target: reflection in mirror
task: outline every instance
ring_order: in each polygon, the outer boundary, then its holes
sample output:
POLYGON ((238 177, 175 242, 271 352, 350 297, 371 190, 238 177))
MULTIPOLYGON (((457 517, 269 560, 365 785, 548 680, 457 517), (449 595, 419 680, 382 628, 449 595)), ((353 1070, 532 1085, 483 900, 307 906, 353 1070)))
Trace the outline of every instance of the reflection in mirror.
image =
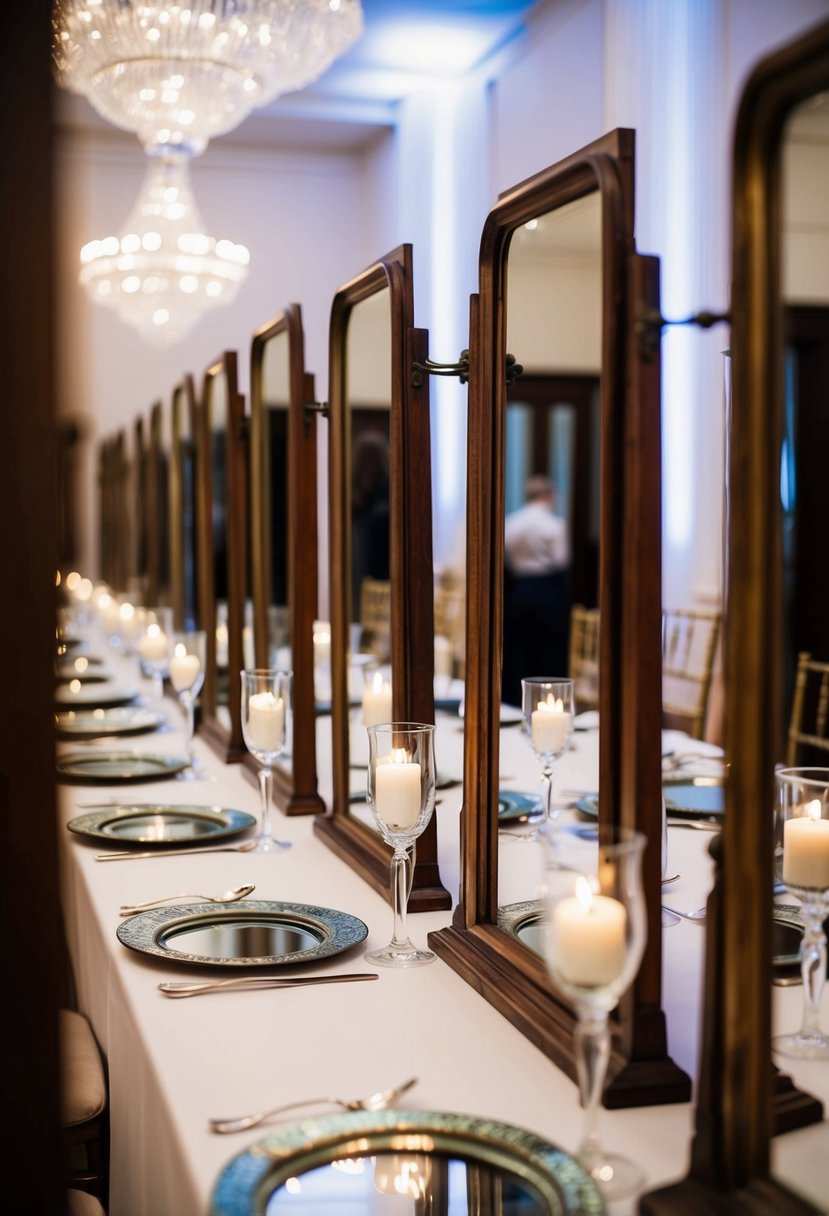
POLYGON ((147 494, 149 526, 148 549, 148 600, 151 604, 168 605, 170 593, 169 532, 168 526, 169 512, 170 428, 165 419, 161 403, 157 401, 152 408, 150 426, 150 443, 147 494))
POLYGON ((148 531, 147 510, 147 455, 144 419, 139 415, 134 425, 132 474, 133 484, 133 517, 135 522, 133 548, 134 572, 137 584, 141 590, 141 600, 146 603, 151 603, 148 597, 147 535, 148 531))
MULTIPOLYGON (((290 725, 286 748, 274 768, 274 798, 287 814, 317 813, 326 809, 317 789, 316 742, 316 713, 314 689, 314 619, 317 614, 317 530, 316 415, 313 409, 313 378, 305 373, 301 306, 293 304, 255 333, 251 346, 251 423, 250 427, 251 557, 255 665, 293 671, 290 725)), ((328 679, 329 661, 319 664, 328 679)))
POLYGON ((183 630, 197 629, 196 511, 195 431, 196 417, 195 391, 192 377, 188 375, 174 390, 172 401, 172 451, 170 537, 172 599, 175 629, 183 630))

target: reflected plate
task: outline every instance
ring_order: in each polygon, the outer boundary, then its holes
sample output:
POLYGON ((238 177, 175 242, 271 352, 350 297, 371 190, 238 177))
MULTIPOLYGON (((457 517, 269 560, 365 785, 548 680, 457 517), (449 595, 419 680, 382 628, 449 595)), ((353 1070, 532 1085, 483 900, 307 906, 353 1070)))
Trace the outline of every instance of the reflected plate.
POLYGON ((504 827, 524 825, 542 818, 542 807, 540 797, 536 795, 509 790, 500 790, 498 811, 499 821, 499 826, 504 827))
POLYGON ((197 903, 151 910, 132 917, 118 926, 117 937, 128 948, 166 960, 204 966, 251 967, 290 965, 316 961, 339 954, 362 942, 368 934, 367 925, 350 914, 324 908, 283 902, 242 901, 232 905, 197 903))
POLYGON ((483 1193, 501 1196, 499 1211, 537 1216, 596 1216, 606 1210, 595 1184, 575 1158, 529 1131, 497 1121, 444 1112, 390 1110, 378 1112, 352 1112, 303 1120, 285 1125, 239 1153, 222 1169, 212 1194, 210 1216, 287 1216, 314 1211, 333 1216, 360 1213, 440 1211, 451 1216, 468 1213, 467 1190, 478 1186, 483 1193), (412 1193, 395 1186, 396 1172, 415 1180, 420 1200, 404 1197, 412 1193), (285 1183, 302 1178, 289 1191, 285 1183), (354 1167, 343 1171, 343 1161, 354 1167))
POLYGON ((723 816, 724 811, 724 782, 721 776, 706 775, 686 776, 663 777, 663 788, 667 812, 673 816, 692 818, 711 818, 723 816))
POLYGON ((75 711, 71 710, 59 712, 56 716, 56 726, 58 735, 63 738, 88 739, 109 736, 120 736, 135 735, 156 730, 164 723, 164 718, 158 713, 139 707, 115 707, 117 708, 75 711))
POLYGON ((106 683, 81 684, 80 688, 73 689, 73 684, 60 685, 55 691, 55 702, 60 709, 76 708, 110 708, 128 705, 134 701, 138 694, 135 688, 115 685, 106 683))
POLYGON ((542 900, 530 900, 499 907, 497 922, 499 928, 521 941, 535 953, 541 954, 541 944, 540 937, 543 908, 542 900))
POLYGON ((117 843, 118 848, 134 843, 142 849, 157 847, 162 850, 169 845, 195 844, 204 843, 208 846, 218 839, 235 836, 255 825, 256 820, 254 816, 242 811, 214 806, 177 805, 143 803, 110 807, 74 818, 67 825, 69 830, 89 839, 117 843))
POLYGON ((57 758, 56 765, 59 778, 66 781, 95 784, 108 784, 166 779, 189 767, 189 761, 185 757, 138 752, 91 751, 68 753, 57 758))

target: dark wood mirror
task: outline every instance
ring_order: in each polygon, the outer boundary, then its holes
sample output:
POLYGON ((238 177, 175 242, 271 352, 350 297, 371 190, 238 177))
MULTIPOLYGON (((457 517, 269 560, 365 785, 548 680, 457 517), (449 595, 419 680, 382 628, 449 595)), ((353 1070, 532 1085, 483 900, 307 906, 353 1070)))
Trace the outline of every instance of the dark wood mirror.
POLYGON ((150 606, 169 605, 170 587, 169 545, 169 474, 171 447, 169 427, 165 428, 163 408, 161 402, 157 402, 151 407, 146 484, 147 506, 147 562, 148 566, 147 599, 150 606))
MULTIPOLYGON (((329 846, 355 868, 377 891, 389 896, 390 851, 377 832, 365 802, 367 743, 362 713, 364 672, 376 663, 380 684, 391 683, 391 714, 398 721, 434 722, 433 656, 434 651, 428 382, 412 380, 412 361, 426 356, 426 334, 413 329, 412 247, 404 245, 378 261, 338 291, 331 307, 329 364, 331 676, 333 803, 330 813, 315 820, 315 828, 329 846)), ((437 828, 435 816, 417 843, 409 911, 448 908, 452 900, 440 881, 437 858, 437 828)))
MULTIPOLYGON (((480 254, 480 300, 473 299, 471 331, 467 541, 467 643, 461 899, 452 928, 429 935, 432 948, 572 1076, 574 1012, 553 990, 532 938, 515 932, 515 909, 537 896, 539 874, 528 872, 525 845, 518 865, 499 833, 501 704, 520 698, 520 677, 540 674, 524 667, 515 642, 521 616, 509 616, 510 588, 505 583, 505 523, 510 493, 519 501, 527 474, 555 479, 573 556, 569 571, 589 605, 599 609, 600 643, 597 770, 600 821, 638 828, 650 841, 645 858, 649 942, 638 980, 620 1008, 617 1043, 603 1100, 611 1107, 688 1100, 691 1080, 668 1058, 665 1019, 661 1006, 661 838, 660 527, 658 358, 647 365, 639 359, 630 318, 634 297, 658 298, 657 264, 635 256, 633 236, 634 133, 620 129, 504 194, 485 222, 480 254), (508 390, 508 351, 530 378, 508 390)), ((559 644, 542 661, 566 663, 571 590, 565 584, 545 611, 546 632, 559 644)), ((526 778, 539 780, 527 747, 526 778)))
MULTIPOLYGON (((725 734, 729 772, 718 876, 709 902, 703 1037, 696 1130, 688 1179, 642 1200, 643 1212, 812 1214, 825 1210, 826 1188, 811 1189, 796 1164, 779 1177, 771 1176, 771 1137, 776 1132, 823 1119, 822 1105, 773 1070, 771 1054, 773 819, 776 762, 784 760, 795 651, 806 637, 826 641, 825 614, 817 587, 809 585, 811 562, 826 570, 822 457, 827 452, 825 352, 817 397, 810 397, 822 360, 813 330, 811 369, 804 363, 793 315, 799 283, 810 283, 811 306, 829 301, 829 263, 825 249, 825 186, 829 152, 829 23, 762 61, 751 74, 742 96, 734 135, 731 378, 728 484, 728 566, 725 625, 725 734), (809 534, 805 553, 796 540, 801 524, 809 534), (794 189, 799 159, 810 169, 794 189), (808 619, 812 603, 818 605, 818 631, 808 619)), ((806 1083, 815 1065, 776 1056, 806 1083)))
POLYGON ((254 334, 251 346, 250 480, 251 484, 251 561, 255 663, 260 667, 278 667, 293 670, 291 736, 288 756, 274 768, 274 798, 287 814, 317 813, 326 810, 317 785, 313 626, 317 611, 317 523, 316 422, 313 377, 305 372, 301 306, 293 303, 254 334))
POLYGON ((205 371, 200 411, 201 439, 199 454, 199 538, 198 554, 200 621, 206 632, 206 669, 202 700, 202 728, 207 739, 227 761, 238 761, 246 754, 241 729, 241 685, 247 542, 247 492, 244 400, 238 390, 237 353, 227 352, 205 371))
POLYGON ((134 423, 133 434, 132 489, 133 502, 134 534, 132 550, 135 580, 140 588, 142 602, 148 603, 148 545, 147 494, 148 458, 145 421, 140 415, 134 423))
POLYGON ((193 378, 188 373, 172 392, 172 458, 170 474, 170 541, 171 605, 173 609, 174 627, 178 630, 194 630, 198 616, 198 595, 196 541, 196 479, 195 474, 197 409, 193 378))

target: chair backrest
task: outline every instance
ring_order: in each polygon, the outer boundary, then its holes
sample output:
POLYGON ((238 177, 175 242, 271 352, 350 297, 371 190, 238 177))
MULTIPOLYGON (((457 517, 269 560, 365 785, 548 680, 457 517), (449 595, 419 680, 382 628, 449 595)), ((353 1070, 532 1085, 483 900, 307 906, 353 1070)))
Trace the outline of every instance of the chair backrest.
POLYGON ((695 738, 703 738, 715 657, 723 614, 719 611, 680 609, 663 611, 663 725, 668 728, 682 729, 695 738))
POLYGON ((390 653, 390 582, 366 577, 361 582, 360 602, 361 648, 387 660, 390 653))
POLYGON ((829 663, 814 660, 807 651, 799 654, 788 736, 787 765, 793 766, 803 761, 802 748, 815 748, 829 751, 829 738, 826 733, 829 722, 829 663))
POLYGON ((435 586, 434 607, 434 630, 436 638, 443 638, 448 641, 451 653, 453 671, 462 677, 465 657, 465 595, 463 587, 455 583, 440 583, 435 586))
POLYGON ((569 647, 569 676, 573 679, 576 707, 579 712, 599 706, 599 608, 588 608, 580 604, 574 604, 571 609, 569 647))

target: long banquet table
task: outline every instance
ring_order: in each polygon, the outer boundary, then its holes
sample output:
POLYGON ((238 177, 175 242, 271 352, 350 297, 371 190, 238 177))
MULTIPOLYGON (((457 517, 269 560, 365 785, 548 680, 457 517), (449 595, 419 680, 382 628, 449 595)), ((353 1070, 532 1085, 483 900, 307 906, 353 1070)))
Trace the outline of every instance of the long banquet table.
MULTIPOLYGON (((582 1114, 575 1085, 442 961, 411 971, 381 970, 377 983, 227 993, 183 1000, 169 1000, 156 989, 162 979, 218 978, 216 969, 177 966, 128 950, 115 938, 120 906, 183 892, 218 893, 247 881, 256 884, 254 899, 293 901, 351 912, 368 925, 367 949, 385 944, 391 933, 391 908, 362 879, 319 841, 310 818, 274 815, 275 835, 292 840, 292 849, 269 855, 221 853, 100 863, 95 857, 107 849, 64 829, 87 803, 134 802, 211 804, 259 813, 259 794, 252 776, 241 766, 226 766, 197 736, 194 749, 206 775, 201 780, 113 786, 61 785, 59 801, 63 908, 80 1009, 88 1016, 108 1064, 111 1118, 111 1216, 206 1216, 216 1178, 229 1159, 267 1133, 268 1125, 229 1137, 209 1132, 207 1116, 238 1114, 320 1094, 349 1097, 367 1094, 416 1075, 420 1082, 405 1098, 406 1109, 460 1112, 523 1126, 571 1151, 580 1143, 582 1114)), ((694 1107, 686 1104, 601 1113, 602 1141, 636 1160, 645 1169, 648 1189, 685 1175, 694 1107)), ((664 932, 664 988, 671 1057, 692 1076, 696 1074, 704 929, 685 920, 664 932)), ((823 1209, 829 1200, 829 1126, 826 1122, 776 1139, 773 1150, 776 1171, 823 1209)), ((702 905, 711 883, 710 832, 670 828, 668 870, 681 876, 670 888, 669 903, 686 910, 702 905)), ((502 837, 502 903, 535 896, 541 848, 522 839, 502 837)), ((461 787, 440 790, 437 813, 441 875, 456 902, 459 882, 458 835, 461 787)), ((581 732, 556 768, 555 789, 594 789, 598 734, 581 732)), ((503 786, 533 791, 539 786, 535 760, 518 726, 502 729, 503 786)), ((179 706, 168 700, 163 705, 170 730, 125 741, 131 749, 180 754, 184 743, 179 706)), ((459 719, 440 715, 436 739, 438 766, 462 772, 462 734, 459 719)), ((829 1066, 779 1061, 796 1082, 829 1104, 829 1066)), ((801 988, 773 988, 774 1017, 778 1026, 793 1027, 800 1017, 801 988)), ((318 974, 370 969, 358 948, 304 970, 318 974)), ((417 944, 450 921, 449 911, 411 915, 408 927, 417 944)), ((325 797, 330 787, 330 718, 318 719, 320 786, 325 797)), ((698 742, 671 734, 665 748, 699 750, 698 742)), ((107 666, 134 674, 134 667, 107 658, 107 666)), ((636 1210, 634 1200, 613 1210, 636 1210)))

